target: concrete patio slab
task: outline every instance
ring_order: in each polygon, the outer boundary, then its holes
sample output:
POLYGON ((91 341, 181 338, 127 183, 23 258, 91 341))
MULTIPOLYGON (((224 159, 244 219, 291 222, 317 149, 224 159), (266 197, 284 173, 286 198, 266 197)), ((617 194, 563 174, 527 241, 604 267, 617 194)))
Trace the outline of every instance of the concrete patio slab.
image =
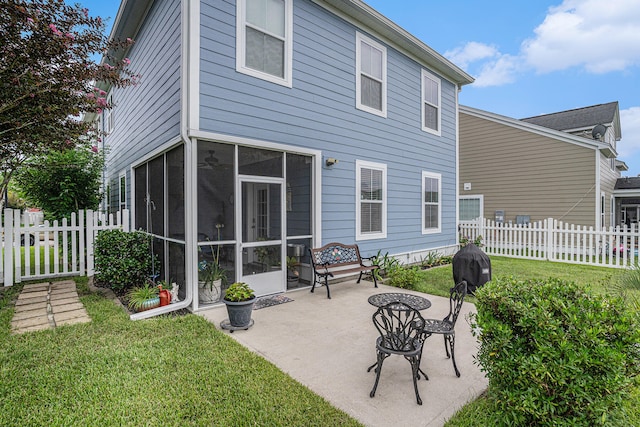
MULTIPOLYGON (((332 299, 327 299, 325 290, 321 288, 312 294, 307 289, 286 293, 295 301, 253 311, 254 326, 247 330, 234 331, 230 336, 249 349, 259 354, 333 404, 368 426, 407 426, 440 427, 460 408, 477 397, 486 389, 488 382, 482 372, 473 362, 473 356, 477 351, 477 343, 471 332, 468 315, 476 309, 472 304, 465 303, 456 326, 456 361, 461 374, 460 379, 455 376, 451 360, 446 358, 442 336, 433 336, 426 341, 421 368, 429 375, 429 381, 419 380, 418 387, 424 405, 417 405, 413 388, 410 364, 401 356, 392 356, 385 361, 375 398, 368 397, 375 379, 375 373, 365 371, 376 359, 375 344, 377 333, 371 320, 375 309, 366 299, 376 293, 405 291, 383 285, 376 289, 368 282, 349 281, 333 285, 331 289, 332 299)), ((422 312, 424 317, 442 319, 449 311, 449 299, 421 294, 432 302, 432 307, 422 312)), ((220 306, 199 313, 220 328, 220 323, 227 318, 226 307, 220 306)))

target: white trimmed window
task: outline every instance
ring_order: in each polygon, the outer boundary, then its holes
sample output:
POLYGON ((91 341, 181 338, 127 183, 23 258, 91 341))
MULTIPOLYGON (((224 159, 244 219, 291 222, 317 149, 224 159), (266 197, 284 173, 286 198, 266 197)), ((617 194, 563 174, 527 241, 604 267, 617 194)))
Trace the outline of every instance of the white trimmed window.
POLYGON ((613 227, 616 225, 615 220, 615 199, 613 195, 611 195, 610 198, 610 226, 613 227))
POLYGON ((237 0, 236 39, 236 71, 292 88, 292 64, 293 0, 237 0))
POLYGON ((387 55, 386 48, 382 45, 374 41, 359 33, 356 33, 356 108, 384 117, 387 115, 387 55))
POLYGON ((601 191, 600 210, 600 227, 602 228, 606 227, 605 216, 605 193, 601 191))
POLYGON ((361 240, 386 238, 387 184, 386 186, 387 166, 382 164, 356 160, 356 189, 357 193, 356 208, 356 240, 361 240))
MULTIPOLYGON (((113 108, 108 108, 110 109, 104 109, 104 129, 106 133, 109 133, 113 131, 114 125, 114 117, 113 108)), ((112 94, 108 94, 107 101, 108 105, 112 106, 113 99, 112 94)))
POLYGON ((422 130, 437 135, 441 135, 441 80, 428 72, 422 69, 422 130))
POLYGON ((118 190, 119 204, 119 210, 127 209, 126 208, 126 190, 127 186, 126 181, 126 172, 121 172, 119 175, 119 186, 118 190))
POLYGON ((472 195, 468 196, 459 196, 459 221, 471 221, 481 219, 483 215, 483 195, 472 195))
POLYGON ((422 204, 423 208, 422 223, 422 233, 424 234, 437 233, 441 231, 441 174, 433 173, 422 171, 422 204))

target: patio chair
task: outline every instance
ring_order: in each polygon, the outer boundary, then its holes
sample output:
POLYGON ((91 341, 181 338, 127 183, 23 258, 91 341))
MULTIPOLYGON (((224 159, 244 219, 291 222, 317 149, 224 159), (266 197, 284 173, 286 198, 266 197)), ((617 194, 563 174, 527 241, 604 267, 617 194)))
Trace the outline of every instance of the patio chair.
POLYGON ((460 377, 460 373, 457 367, 454 354, 455 340, 455 325, 467 292, 467 282, 463 280, 454 287, 450 289, 450 294, 449 303, 450 309, 449 313, 443 320, 431 319, 425 319, 422 336, 424 341, 433 334, 442 334, 444 338, 445 349, 447 357, 452 359, 455 372, 457 377, 460 377))
POLYGON ((372 317, 374 325, 380 334, 376 341, 377 362, 375 366, 376 378, 373 388, 370 393, 370 398, 374 397, 379 381, 384 360, 393 354, 403 356, 411 365, 414 388, 418 405, 422 405, 416 381, 420 378, 419 373, 422 348, 422 342, 421 338, 424 319, 418 311, 401 302, 394 302, 379 308, 372 317))

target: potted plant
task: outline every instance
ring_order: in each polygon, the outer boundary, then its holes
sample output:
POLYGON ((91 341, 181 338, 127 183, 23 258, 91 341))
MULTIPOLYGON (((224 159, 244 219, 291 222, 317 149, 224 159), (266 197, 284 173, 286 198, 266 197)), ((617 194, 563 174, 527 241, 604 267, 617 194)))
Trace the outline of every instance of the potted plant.
POLYGON ((226 305, 229 318, 230 329, 247 329, 252 324, 251 316, 254 303, 256 299, 254 291, 247 283, 241 282, 233 282, 226 290, 223 300, 226 305))
POLYGON ((159 281, 157 286, 159 291, 160 305, 161 306, 169 305, 171 301, 171 288, 164 280, 160 280, 162 281, 159 281))
POLYGON ((138 312, 149 310, 160 306, 159 289, 151 283, 147 282, 142 286, 134 287, 127 292, 128 306, 131 310, 138 312))
POLYGON ((292 256, 287 256, 287 281, 290 285, 298 283, 299 279, 298 262, 297 258, 292 256))
POLYGON ((218 261, 220 248, 221 247, 217 246, 215 255, 212 261, 202 260, 198 263, 199 289, 198 296, 200 303, 207 303, 216 302, 220 300, 222 286, 227 284, 228 279, 226 270, 221 267, 218 261))

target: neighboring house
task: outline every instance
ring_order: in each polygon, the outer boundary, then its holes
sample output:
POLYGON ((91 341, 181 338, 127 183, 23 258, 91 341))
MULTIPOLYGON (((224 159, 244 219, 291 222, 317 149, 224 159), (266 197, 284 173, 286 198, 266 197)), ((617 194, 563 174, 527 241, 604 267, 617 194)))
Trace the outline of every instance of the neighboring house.
POLYGON ((358 243, 364 256, 388 252, 406 262, 418 261, 431 250, 450 254, 456 247, 458 91, 474 79, 422 42, 359 0, 156 0, 139 0, 122 2, 111 36, 118 39, 133 38, 135 43, 127 53, 132 71, 141 75, 141 83, 134 87, 110 89, 109 94, 116 107, 99 122, 109 133, 105 140, 110 210, 131 208, 134 228, 147 230, 155 236, 155 249, 162 263, 162 278, 179 283, 182 296, 197 310, 198 265, 216 258, 229 273, 229 279, 248 282, 261 295, 287 291, 285 255, 300 253, 301 282, 309 282, 308 249, 331 242, 358 243))
POLYGON ((519 120, 460 105, 460 178, 459 182, 460 200, 460 220, 469 220, 478 217, 513 223, 523 223, 552 218, 571 224, 597 227, 615 225, 617 220, 614 187, 621 171, 626 169, 624 162, 616 161, 616 144, 621 138, 618 102, 592 106, 519 120))

